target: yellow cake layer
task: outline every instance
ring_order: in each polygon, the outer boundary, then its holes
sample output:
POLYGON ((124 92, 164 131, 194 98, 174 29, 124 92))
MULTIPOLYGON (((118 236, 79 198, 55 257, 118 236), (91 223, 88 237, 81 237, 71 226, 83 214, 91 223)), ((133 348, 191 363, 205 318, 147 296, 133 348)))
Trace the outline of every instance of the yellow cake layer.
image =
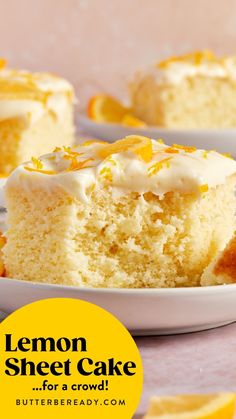
POLYGON ((40 155, 51 151, 57 146, 72 145, 74 141, 73 110, 68 108, 65 112, 64 118, 60 119, 56 119, 54 115, 50 112, 46 113, 32 125, 28 126, 28 125, 24 118, 16 118, 0 121, 0 173, 8 174, 17 166, 21 163, 28 160, 34 155, 40 155))
POLYGON ((200 285, 200 278, 204 269, 227 242, 235 226, 234 213, 236 204, 232 194, 236 179, 229 179, 226 184, 211 189, 201 197, 189 194, 185 195, 175 192, 170 192, 162 199, 149 192, 142 196, 134 193, 114 199, 109 188, 102 188, 93 193, 89 204, 82 203, 70 196, 58 187, 49 192, 35 188, 28 192, 20 188, 8 188, 7 195, 10 228, 7 234, 7 244, 4 251, 7 275, 13 278, 82 286, 105 287, 171 287, 200 285))

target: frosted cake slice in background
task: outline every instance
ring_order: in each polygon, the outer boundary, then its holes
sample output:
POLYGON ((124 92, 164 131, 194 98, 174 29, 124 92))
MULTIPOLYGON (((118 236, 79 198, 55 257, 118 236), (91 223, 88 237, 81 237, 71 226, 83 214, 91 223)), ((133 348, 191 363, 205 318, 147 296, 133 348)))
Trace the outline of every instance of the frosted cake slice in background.
POLYGON ((46 153, 53 150, 56 145, 71 145, 74 140, 73 106, 74 100, 74 96, 73 89, 70 83, 63 79, 49 73, 32 73, 21 70, 13 70, 6 68, 4 60, 0 60, 0 173, 10 173, 18 164, 30 159, 32 155, 38 155, 46 153))
POLYGON ((131 104, 135 116, 141 119, 151 125, 170 128, 223 128, 236 127, 236 57, 216 57, 211 51, 200 51, 181 56, 173 57, 158 63, 149 69, 137 73, 130 85, 130 92, 131 104))
POLYGON ((145 137, 129 136, 112 144, 101 142, 87 142, 74 148, 58 148, 52 153, 19 166, 10 176, 6 185, 6 194, 9 229, 7 233, 7 243, 3 250, 7 276, 27 280, 95 287, 163 287, 198 286, 204 269, 225 246, 235 228, 235 202, 234 190, 236 179, 236 161, 213 151, 205 151, 176 144, 171 147, 145 137))
POLYGON ((201 285, 216 285, 223 284, 236 283, 236 231, 234 235, 225 248, 225 249, 220 252, 217 256, 205 270, 202 277, 201 281, 201 285))

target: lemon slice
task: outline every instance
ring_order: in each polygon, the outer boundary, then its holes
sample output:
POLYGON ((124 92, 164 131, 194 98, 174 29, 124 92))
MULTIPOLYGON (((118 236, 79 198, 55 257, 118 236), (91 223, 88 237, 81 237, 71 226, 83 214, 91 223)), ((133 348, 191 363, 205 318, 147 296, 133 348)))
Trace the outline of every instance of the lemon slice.
POLYGON ((104 159, 110 156, 110 155, 120 153, 126 151, 131 151, 144 161, 149 162, 152 157, 152 142, 150 138, 142 136, 131 135, 124 138, 106 146, 102 147, 98 150, 99 157, 104 159))
POLYGON ((235 405, 236 395, 233 393, 218 393, 220 394, 202 395, 182 395, 170 397, 154 397, 151 401, 150 407, 148 412, 144 419, 232 419, 235 412, 235 405))
POLYGON ((0 68, 1 70, 5 68, 7 64, 7 62, 4 58, 0 58, 0 68))
POLYGON ((145 122, 137 118, 130 114, 125 114, 122 119, 121 122, 123 125, 131 127, 145 127, 147 126, 145 122))
POLYGON ((121 122, 124 115, 128 113, 129 109, 123 106, 119 101, 112 97, 104 94, 98 94, 100 95, 93 96, 90 100, 88 106, 87 112, 89 117, 94 120, 98 122, 110 122, 117 123, 121 122))

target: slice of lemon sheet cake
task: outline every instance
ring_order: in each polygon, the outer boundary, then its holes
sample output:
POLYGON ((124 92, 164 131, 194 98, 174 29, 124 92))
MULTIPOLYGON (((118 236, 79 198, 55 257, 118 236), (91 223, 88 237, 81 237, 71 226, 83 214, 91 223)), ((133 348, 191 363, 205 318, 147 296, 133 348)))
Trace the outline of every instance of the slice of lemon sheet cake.
POLYGON ((131 105, 135 116, 140 119, 151 125, 170 128, 227 128, 236 126, 236 57, 217 57, 210 51, 198 51, 180 56, 171 57, 154 65, 148 69, 138 72, 130 84, 130 91, 131 105))
POLYGON ((179 145, 168 146, 161 142, 138 136, 130 136, 111 144, 103 142, 89 141, 73 148, 56 148, 54 152, 19 166, 10 176, 6 185, 6 195, 9 228, 7 234, 7 243, 3 250, 7 276, 32 281, 95 287, 163 287, 198 286, 204 269, 226 244, 235 228, 235 201, 234 192, 236 168, 236 161, 213 151, 206 151, 179 145))
POLYGON ((74 128, 73 117, 74 93, 71 84, 67 81, 50 73, 32 73, 21 70, 14 70, 6 68, 4 60, 0 60, 0 173, 9 174, 18 164, 30 159, 32 155, 39 155, 51 152, 56 145, 71 145, 74 141, 74 128))
POLYGON ((201 285, 205 286, 210 285, 216 285, 225 284, 236 283, 236 230, 233 236, 227 245, 216 257, 205 270, 202 277, 201 281, 201 285))

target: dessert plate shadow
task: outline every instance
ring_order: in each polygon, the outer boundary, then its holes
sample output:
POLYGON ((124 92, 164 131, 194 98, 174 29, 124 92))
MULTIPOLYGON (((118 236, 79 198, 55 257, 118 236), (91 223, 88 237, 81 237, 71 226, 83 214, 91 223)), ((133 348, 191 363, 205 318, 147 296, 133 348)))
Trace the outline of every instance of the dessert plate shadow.
POLYGON ((94 121, 90 119, 81 111, 77 116, 77 125, 80 131, 87 133, 85 134, 97 138, 112 141, 122 138, 126 136, 135 134, 147 136, 154 139, 163 138, 165 142, 170 145, 176 143, 192 146, 202 149, 215 149, 220 152, 224 153, 224 152, 232 154, 232 156, 236 157, 236 128, 226 129, 169 129, 150 126, 143 128, 127 127, 120 124, 100 123, 94 121))
POLYGON ((102 289, 84 288, 36 283, 5 278, 0 278, 0 310, 8 314, 28 303, 47 298, 73 298, 85 300, 98 305, 115 315, 130 331, 134 335, 160 335, 186 333, 209 329, 236 321, 236 284, 205 287, 199 287, 171 289, 102 289))

